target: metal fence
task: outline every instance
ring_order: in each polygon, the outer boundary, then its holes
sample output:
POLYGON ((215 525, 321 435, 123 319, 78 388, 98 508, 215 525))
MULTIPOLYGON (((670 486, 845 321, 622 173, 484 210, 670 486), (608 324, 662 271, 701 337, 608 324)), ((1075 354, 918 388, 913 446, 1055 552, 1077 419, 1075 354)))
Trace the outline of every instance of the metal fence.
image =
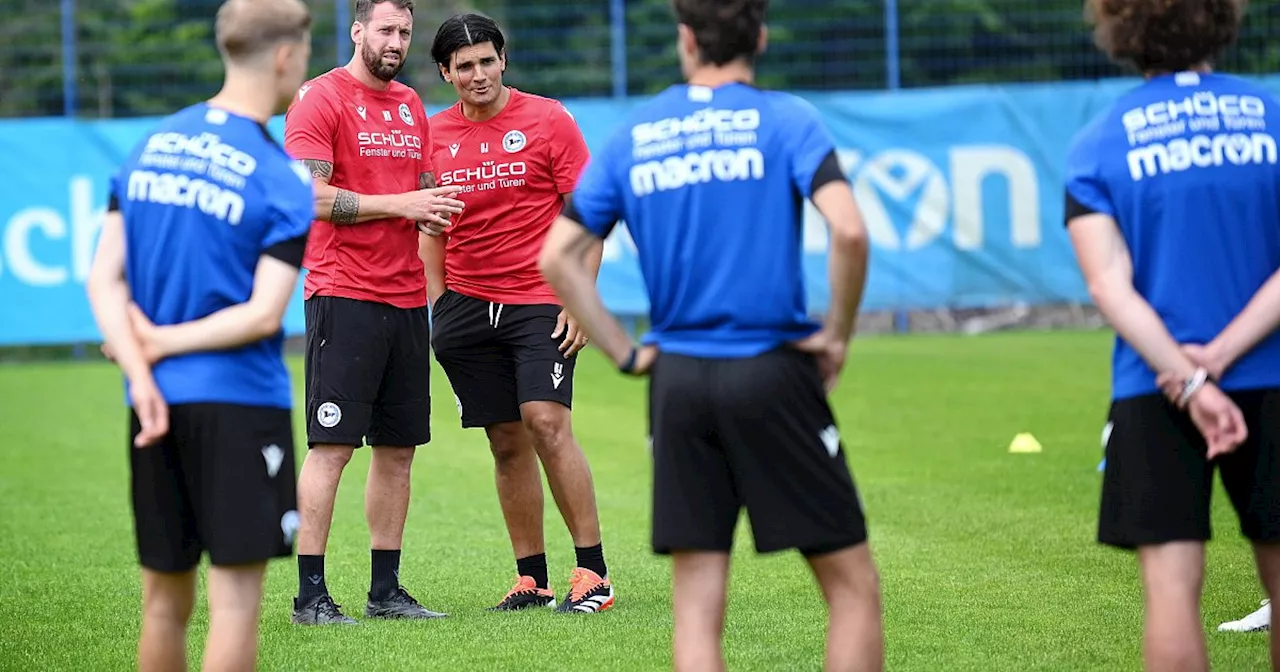
MULTIPOLYGON (((866 90, 958 84, 1092 79, 1123 74, 1092 47, 1079 0, 792 0, 772 3, 769 19, 771 47, 759 64, 762 85, 793 90, 866 90)), ((0 117, 35 116, 116 117, 161 114, 213 94, 222 76, 212 38, 212 19, 221 0, 0 0, 5 20, 0 26, 0 117)), ((436 0, 418 3, 415 38, 402 78, 430 101, 445 101, 452 93, 442 86, 427 53, 436 26, 451 14, 476 9, 495 17, 509 35, 509 82, 526 90, 563 98, 640 95, 658 91, 679 77, 669 0, 436 0)), ((1250 6, 1239 40, 1225 56, 1220 67, 1236 72, 1266 75, 1280 70, 1280 0, 1256 0, 1250 6)), ((351 0, 310 0, 315 19, 312 71, 314 75, 346 61, 350 54, 351 0)))

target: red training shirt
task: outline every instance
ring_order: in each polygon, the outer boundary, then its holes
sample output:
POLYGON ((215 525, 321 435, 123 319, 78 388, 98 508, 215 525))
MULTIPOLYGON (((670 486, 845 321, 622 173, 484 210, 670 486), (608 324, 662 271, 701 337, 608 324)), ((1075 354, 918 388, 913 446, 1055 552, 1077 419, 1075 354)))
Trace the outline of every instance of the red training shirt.
POLYGON ((503 110, 490 120, 477 123, 464 118, 460 102, 430 118, 433 133, 432 158, 440 186, 460 185, 465 189, 455 197, 465 203, 464 212, 455 218, 446 243, 445 266, 446 287, 459 293, 492 302, 514 304, 561 304, 539 270, 538 260, 546 235, 563 205, 563 196, 572 192, 589 156, 587 145, 572 115, 557 101, 511 89, 510 98, 503 110))
MULTIPOLYGON (((334 166, 329 185, 364 195, 395 194, 418 190, 420 173, 431 172, 430 139, 429 124, 421 99, 411 87, 392 81, 384 92, 371 89, 360 82, 341 66, 303 84, 285 116, 285 149, 294 159, 326 161, 334 166)), ((417 224, 401 217, 340 225, 318 220, 313 222, 302 265, 308 270, 304 283, 304 297, 331 296, 383 303, 404 309, 426 306, 426 283, 422 261, 418 254, 417 224)))

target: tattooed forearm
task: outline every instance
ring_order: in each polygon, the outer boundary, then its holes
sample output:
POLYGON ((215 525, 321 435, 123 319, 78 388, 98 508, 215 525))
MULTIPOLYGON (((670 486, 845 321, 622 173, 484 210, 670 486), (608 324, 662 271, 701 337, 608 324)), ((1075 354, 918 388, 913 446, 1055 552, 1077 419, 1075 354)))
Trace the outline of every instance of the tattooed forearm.
POLYGON ((334 165, 330 162, 308 159, 303 162, 311 172, 314 178, 327 182, 331 179, 334 165))
POLYGON ((436 188, 437 184, 436 179, 433 173, 429 172, 424 172, 419 175, 418 186, 420 190, 436 188))
POLYGON ((335 196, 330 221, 334 224, 340 225, 357 223, 360 207, 359 196, 351 191, 339 189, 335 196))

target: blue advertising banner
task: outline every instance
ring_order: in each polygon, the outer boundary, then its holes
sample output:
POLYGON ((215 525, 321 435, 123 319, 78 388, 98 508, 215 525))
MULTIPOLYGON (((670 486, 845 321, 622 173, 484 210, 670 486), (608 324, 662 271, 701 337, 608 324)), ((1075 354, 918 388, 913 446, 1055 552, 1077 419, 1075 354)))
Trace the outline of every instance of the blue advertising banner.
MULTIPOLYGON (((1114 80, 1102 82, 960 87, 948 89, 804 94, 818 107, 834 137, 874 242, 865 310, 952 308, 1088 301, 1063 225, 1062 171, 1071 136, 1136 81, 1114 80)), ((0 202, 0 345, 89 342, 99 337, 83 291, 106 202, 107 177, 157 119, 94 121, 48 119, 0 121, 0 180, 6 195, 0 202)), ((620 315, 643 315, 647 308, 633 247, 623 225, 607 241, 599 283, 608 306, 620 315)), ((806 273, 812 312, 821 313, 827 304, 825 225, 812 206, 807 206, 804 232, 806 273)), ((636 100, 565 100, 592 148, 598 147, 636 100)), ((303 323, 300 289, 285 320, 288 334, 301 334, 303 323)), ((1280 76, 1261 81, 1280 94, 1280 76)), ((281 138, 284 122, 277 117, 270 127, 281 138)))

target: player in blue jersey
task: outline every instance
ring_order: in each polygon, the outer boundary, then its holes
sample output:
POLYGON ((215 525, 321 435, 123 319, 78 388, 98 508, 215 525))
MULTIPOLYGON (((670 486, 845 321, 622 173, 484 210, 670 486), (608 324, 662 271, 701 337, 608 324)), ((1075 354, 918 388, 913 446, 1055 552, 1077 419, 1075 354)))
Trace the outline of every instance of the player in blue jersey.
POLYGON ((1103 544, 1137 551, 1145 595, 1144 656, 1151 669, 1207 670, 1208 664, 1199 606, 1204 570, 1204 544, 1210 537, 1210 499, 1215 470, 1219 471, 1244 535, 1253 543, 1260 576, 1270 597, 1280 588, 1280 335, 1280 170, 1276 135, 1280 127, 1280 101, 1252 82, 1212 72, 1211 62, 1235 37, 1242 7, 1233 0, 1089 0, 1096 41, 1113 60, 1133 64, 1146 81, 1117 100, 1073 140, 1067 164, 1066 222, 1092 298, 1117 333, 1112 366, 1112 390, 1098 537, 1103 544))
POLYGON ((282 317, 295 286, 314 209, 310 172, 290 159, 268 133, 265 123, 285 106, 304 79, 310 51, 310 14, 300 0, 228 0, 216 14, 216 40, 226 68, 225 84, 217 96, 167 117, 130 153, 110 185, 110 203, 88 282, 89 299, 106 345, 124 371, 132 419, 130 466, 137 554, 142 567, 143 617, 138 656, 141 671, 186 669, 186 630, 195 601, 196 567, 206 551, 212 564, 208 574, 209 631, 204 663, 205 670, 250 670, 256 665, 258 626, 266 561, 290 555, 297 525, 294 448, 291 419, 292 387, 283 359, 282 317))
POLYGON ((722 670, 721 644, 730 553, 740 509, 746 506, 758 553, 798 548, 812 568, 830 608, 826 670, 879 670, 883 659, 879 585, 861 508, 827 395, 841 373, 866 278, 868 237, 831 139, 813 107, 795 96, 755 88, 753 58, 764 49, 766 0, 674 0, 680 59, 687 83, 673 86, 638 108, 593 156, 545 244, 540 265, 567 309, 625 374, 650 374, 649 413, 654 469, 652 549, 673 556, 676 670, 722 670), (649 299, 652 329, 638 348, 601 303, 587 259, 588 252, 624 218, 636 246, 649 299), (830 225, 830 309, 822 325, 808 320, 802 276, 802 204, 810 198, 830 225))

